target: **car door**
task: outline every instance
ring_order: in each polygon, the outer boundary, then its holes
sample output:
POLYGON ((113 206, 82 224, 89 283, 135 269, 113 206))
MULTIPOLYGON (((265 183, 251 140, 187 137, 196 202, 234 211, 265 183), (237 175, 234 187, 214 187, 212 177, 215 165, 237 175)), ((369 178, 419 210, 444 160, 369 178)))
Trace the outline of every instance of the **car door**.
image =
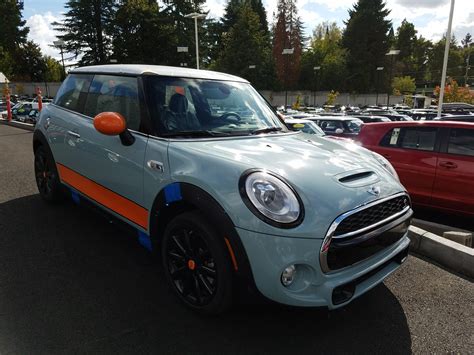
POLYGON ((140 132, 143 108, 139 98, 138 77, 126 76, 102 75, 97 74, 93 77, 84 106, 84 114, 77 117, 75 131, 76 139, 68 165, 61 168, 60 175, 68 184, 100 205, 104 206, 121 218, 136 225, 144 230, 148 230, 148 211, 143 205, 143 168, 148 136, 140 132), (127 127, 134 138, 134 143, 128 146, 123 145, 119 136, 107 136, 98 132, 94 127, 93 118, 101 112, 118 112, 126 119, 127 127))
POLYGON ((45 118, 42 122, 44 131, 46 135, 56 163, 66 166, 71 166, 75 160, 75 148, 77 143, 80 143, 80 138, 77 132, 78 130, 77 123, 82 114, 89 87, 92 80, 93 75, 75 74, 70 74, 65 80, 57 94, 54 102, 43 109, 45 118))
POLYGON ((401 182, 409 192, 413 202, 420 204, 427 205, 431 204, 431 198, 436 171, 438 156, 437 150, 438 145, 437 140, 438 129, 435 127, 393 127, 384 137, 377 148, 377 152, 381 154, 391 162, 398 174, 401 182))
POLYGON ((446 130, 446 144, 442 145, 438 161, 433 192, 433 205, 443 208, 467 213, 474 214, 474 128, 451 128, 446 130))

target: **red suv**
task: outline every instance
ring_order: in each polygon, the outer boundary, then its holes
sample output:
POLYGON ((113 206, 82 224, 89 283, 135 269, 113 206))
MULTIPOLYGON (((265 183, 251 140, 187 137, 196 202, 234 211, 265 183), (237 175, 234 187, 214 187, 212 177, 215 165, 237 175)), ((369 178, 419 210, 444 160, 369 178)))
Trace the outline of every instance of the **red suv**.
POLYGON ((474 215, 474 123, 445 121, 439 122, 431 121, 415 122, 400 122, 378 123, 363 126, 357 139, 365 147, 382 155, 390 161, 396 170, 402 183, 408 190, 414 204, 470 215, 474 215))

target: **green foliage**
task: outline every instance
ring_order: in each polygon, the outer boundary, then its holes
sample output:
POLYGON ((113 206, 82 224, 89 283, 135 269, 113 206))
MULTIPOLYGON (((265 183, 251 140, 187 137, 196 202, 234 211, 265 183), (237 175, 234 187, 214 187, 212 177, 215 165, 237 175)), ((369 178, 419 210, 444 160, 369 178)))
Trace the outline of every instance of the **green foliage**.
POLYGON ((347 77, 346 64, 347 51, 341 45, 342 32, 335 23, 324 22, 318 25, 314 30, 309 49, 303 53, 301 68, 300 87, 309 90, 322 90, 333 89, 344 90, 345 78, 347 77), (313 67, 318 67, 319 65, 320 69, 316 71, 313 67))
POLYGON ((63 34, 57 37, 61 39, 65 42, 65 47, 66 51, 77 55, 83 54, 79 64, 81 65, 102 64, 107 63, 111 48, 111 35, 112 20, 116 7, 116 0, 68 0, 65 5, 66 10, 63 23, 55 23, 55 29, 63 34))
MULTIPOLYGON (((428 79, 435 82, 440 83, 441 78, 446 40, 447 39, 443 38, 441 40, 434 44, 428 55, 428 66, 429 72, 428 79)), ((456 39, 453 37, 450 42, 450 48, 448 58, 447 76, 449 76, 455 79, 460 79, 463 77, 464 61, 463 55, 456 42, 456 39)))
POLYGON ((385 3, 381 0, 358 0, 353 9, 349 10, 349 18, 346 23, 346 28, 343 33, 342 44, 348 50, 347 67, 350 74, 348 78, 348 87, 350 91, 363 92, 368 92, 374 87, 376 72, 376 67, 383 65, 386 59, 385 55, 389 48, 389 39, 388 34, 391 28, 391 22, 387 18, 390 12, 385 7, 385 3))
POLYGON ((31 41, 28 41, 19 47, 15 52, 13 56, 14 62, 13 70, 14 74, 10 81, 32 81, 37 82, 44 81, 44 77, 46 72, 46 63, 43 57, 40 49, 38 45, 31 41))
POLYGON ((0 25, 0 46, 5 51, 9 52, 10 54, 22 44, 26 43, 26 38, 29 31, 28 27, 25 27, 26 21, 22 20, 23 3, 16 0, 0 0, 0 12, 1 16, 0 25))
POLYGON ((232 26, 228 33, 224 36, 223 49, 215 65, 215 69, 244 77, 251 82, 258 88, 267 88, 273 86, 273 66, 270 47, 265 32, 261 27, 258 14, 248 5, 244 4, 239 10, 237 22, 232 26), (249 68, 249 65, 255 65, 255 68, 249 68))
POLYGON ((44 77, 44 81, 49 82, 60 82, 64 76, 62 65, 59 62, 53 58, 49 56, 45 56, 44 58, 46 69, 46 71, 44 77))
POLYGON ((416 91, 415 79, 409 76, 404 76, 402 77, 394 77, 392 83, 392 88, 394 92, 394 94, 398 95, 403 94, 410 94, 416 91))
POLYGON ((125 0, 119 7, 113 19, 113 27, 112 31, 113 39, 113 58, 120 63, 174 64, 169 62, 169 54, 176 52, 176 47, 172 46, 175 41, 175 37, 174 30, 170 23, 165 19, 163 14, 159 12, 158 3, 147 0, 125 0))

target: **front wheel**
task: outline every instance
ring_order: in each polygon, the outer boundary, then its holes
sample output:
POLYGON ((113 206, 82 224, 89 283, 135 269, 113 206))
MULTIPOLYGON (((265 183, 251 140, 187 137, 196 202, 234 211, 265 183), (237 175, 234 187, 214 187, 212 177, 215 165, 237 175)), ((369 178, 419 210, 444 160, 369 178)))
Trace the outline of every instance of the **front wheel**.
POLYGON ((174 218, 167 227, 164 234, 162 244, 162 261, 167 280, 173 291, 185 305, 199 312, 207 314, 220 314, 230 307, 232 300, 232 274, 230 261, 223 241, 203 216, 196 212, 186 212, 174 218))
POLYGON ((62 197, 61 184, 59 180, 59 176, 52 155, 41 145, 36 149, 34 157, 34 167, 37 186, 41 197, 48 202, 58 202, 62 197))

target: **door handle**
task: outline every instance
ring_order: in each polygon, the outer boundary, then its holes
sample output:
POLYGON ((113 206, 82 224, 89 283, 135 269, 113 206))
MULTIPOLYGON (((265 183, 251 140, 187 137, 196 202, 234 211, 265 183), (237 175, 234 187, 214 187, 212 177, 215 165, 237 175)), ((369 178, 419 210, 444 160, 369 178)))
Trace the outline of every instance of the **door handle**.
POLYGON ((71 131, 67 131, 67 134, 71 136, 76 138, 80 138, 80 134, 76 132, 71 131))
POLYGON ((439 163, 439 166, 449 169, 457 168, 457 164, 453 162, 448 161, 444 161, 439 163))

